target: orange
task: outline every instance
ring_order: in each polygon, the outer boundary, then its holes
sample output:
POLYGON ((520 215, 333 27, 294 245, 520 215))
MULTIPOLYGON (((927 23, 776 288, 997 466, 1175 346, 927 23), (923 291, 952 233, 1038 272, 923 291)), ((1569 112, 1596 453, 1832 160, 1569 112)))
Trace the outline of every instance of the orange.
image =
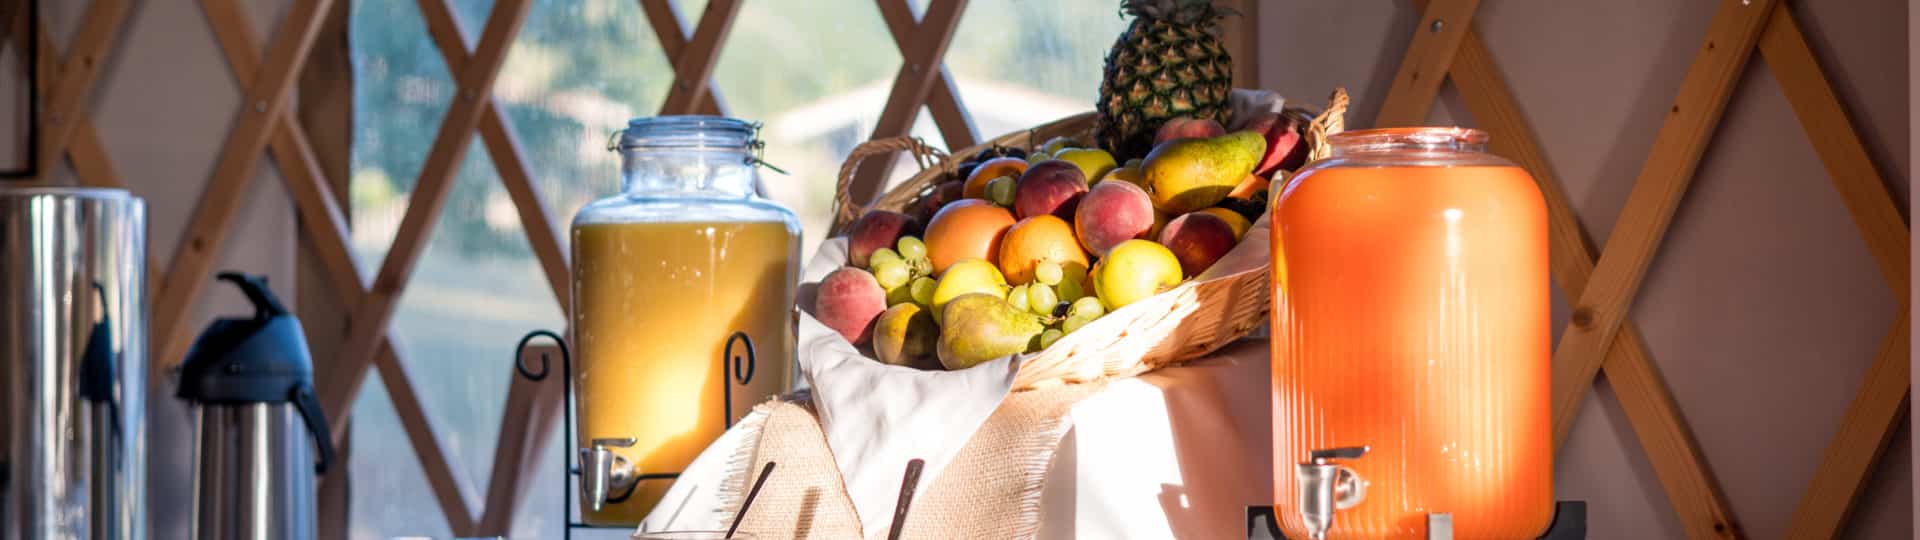
POLYGON ((1249 173, 1240 183, 1236 185, 1228 195, 1229 198, 1251 199, 1259 192, 1265 191, 1268 189, 1270 182, 1267 178, 1255 174, 1249 173))
POLYGON ((932 217, 923 236, 935 273, 943 272, 957 261, 972 258, 992 261, 997 254, 1001 237, 1015 223, 1012 214, 1004 208, 983 199, 964 199, 946 205, 932 217))
POLYGON ((1009 176, 1017 179, 1024 173, 1028 166, 1028 162, 1020 158, 1010 157, 998 157, 980 163, 969 175, 965 183, 962 194, 963 198, 983 199, 987 197, 987 183, 996 178, 1004 176, 1009 176))
POLYGON ((1085 271, 1089 262, 1076 237, 1073 228, 1065 220, 1049 214, 1042 214, 1019 221, 1009 229, 1001 241, 996 262, 1009 283, 1016 285, 1033 282, 1035 266, 1040 262, 1051 261, 1059 264, 1070 276, 1085 271))

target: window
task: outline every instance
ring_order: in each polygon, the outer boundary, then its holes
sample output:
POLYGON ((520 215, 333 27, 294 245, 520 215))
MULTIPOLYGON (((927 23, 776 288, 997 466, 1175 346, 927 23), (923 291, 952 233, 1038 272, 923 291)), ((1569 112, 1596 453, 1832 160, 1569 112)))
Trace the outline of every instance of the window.
MULTIPOLYGON (((393 320, 392 334, 458 474, 480 495, 487 489, 516 339, 531 329, 563 329, 564 320, 485 145, 476 137, 393 320)), ((767 160, 792 173, 765 175, 772 196, 801 215, 809 253, 824 232, 840 158, 869 136, 902 59, 873 2, 865 0, 749 1, 741 8, 715 69, 714 83, 731 115, 766 122, 767 160)), ((630 118, 655 114, 674 73, 637 0, 536 0, 512 46, 494 92, 564 244, 566 223, 581 204, 616 193, 615 157, 603 149, 607 136, 630 118)), ((374 273, 386 254, 455 86, 415 1, 355 0, 351 17, 356 103, 351 187, 353 244, 364 273, 374 273)), ((1124 27, 1113 0, 1031 1, 986 0, 970 3, 946 61, 981 137, 989 137, 1092 108, 1105 50, 1124 27)), ((376 372, 370 376, 355 407, 352 442, 352 537, 452 536, 396 411, 376 372)), ((563 523, 559 473, 564 441, 547 447, 510 535, 517 538, 552 538, 563 523)), ((472 41, 477 39, 492 2, 450 2, 472 41)), ((675 2, 684 29, 694 28, 705 1, 675 2)), ((913 134, 940 144, 938 132, 923 111, 913 134)))

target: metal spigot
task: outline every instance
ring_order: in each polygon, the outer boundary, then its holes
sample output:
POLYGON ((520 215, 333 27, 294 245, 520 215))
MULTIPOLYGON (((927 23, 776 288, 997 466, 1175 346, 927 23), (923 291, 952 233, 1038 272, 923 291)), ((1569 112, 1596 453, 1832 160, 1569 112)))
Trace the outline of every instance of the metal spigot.
POLYGON ((1299 491, 1297 509, 1310 537, 1315 540, 1324 540, 1333 523, 1333 516, 1336 511, 1351 508, 1364 500, 1368 482, 1348 467, 1334 463, 1336 459, 1356 459, 1365 455, 1370 447, 1361 446, 1312 450, 1307 461, 1295 465, 1299 491))
POLYGON ((624 492, 637 481, 638 475, 632 462, 614 453, 609 449, 614 447, 625 448, 636 444, 636 438, 592 438, 590 448, 579 449, 583 480, 581 485, 586 491, 585 497, 590 503, 593 511, 600 511, 611 493, 624 492))

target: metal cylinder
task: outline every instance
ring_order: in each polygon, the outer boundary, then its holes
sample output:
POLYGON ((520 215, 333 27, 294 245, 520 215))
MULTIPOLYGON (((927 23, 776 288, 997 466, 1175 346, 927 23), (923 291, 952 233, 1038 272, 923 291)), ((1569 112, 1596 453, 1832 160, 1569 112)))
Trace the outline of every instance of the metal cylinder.
POLYGON ((195 488, 195 517, 191 537, 200 540, 310 540, 316 537, 314 457, 307 441, 308 431, 290 403, 247 403, 230 405, 203 405, 198 407, 200 427, 196 450, 199 467, 195 488))
POLYGON ((122 190, 69 188, 0 188, 0 357, 6 405, 4 482, 0 482, 0 539, 145 539, 149 528, 145 502, 146 464, 147 312, 144 202, 122 190))

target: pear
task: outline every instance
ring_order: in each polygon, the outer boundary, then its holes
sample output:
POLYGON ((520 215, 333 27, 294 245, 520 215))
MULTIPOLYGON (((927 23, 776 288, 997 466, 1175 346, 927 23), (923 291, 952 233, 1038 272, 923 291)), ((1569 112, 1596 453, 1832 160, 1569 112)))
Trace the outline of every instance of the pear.
POLYGON ((971 293, 953 299, 944 306, 942 329, 937 348, 937 355, 941 363, 949 370, 965 369, 986 361, 1034 349, 1046 326, 1038 315, 1016 309, 1002 297, 983 293, 971 293))
POLYGON ((932 318, 929 310, 913 303, 902 303, 889 308, 876 319, 872 337, 874 350, 879 360, 885 364, 913 367, 921 369, 935 369, 941 367, 935 357, 939 330, 932 318))
POLYGON ((1152 150, 1142 164, 1143 183, 1156 208, 1171 215, 1178 215, 1210 207, 1225 199, 1262 159, 1266 149, 1266 140, 1259 132, 1240 131, 1216 137, 1174 140, 1160 145, 1152 150))

